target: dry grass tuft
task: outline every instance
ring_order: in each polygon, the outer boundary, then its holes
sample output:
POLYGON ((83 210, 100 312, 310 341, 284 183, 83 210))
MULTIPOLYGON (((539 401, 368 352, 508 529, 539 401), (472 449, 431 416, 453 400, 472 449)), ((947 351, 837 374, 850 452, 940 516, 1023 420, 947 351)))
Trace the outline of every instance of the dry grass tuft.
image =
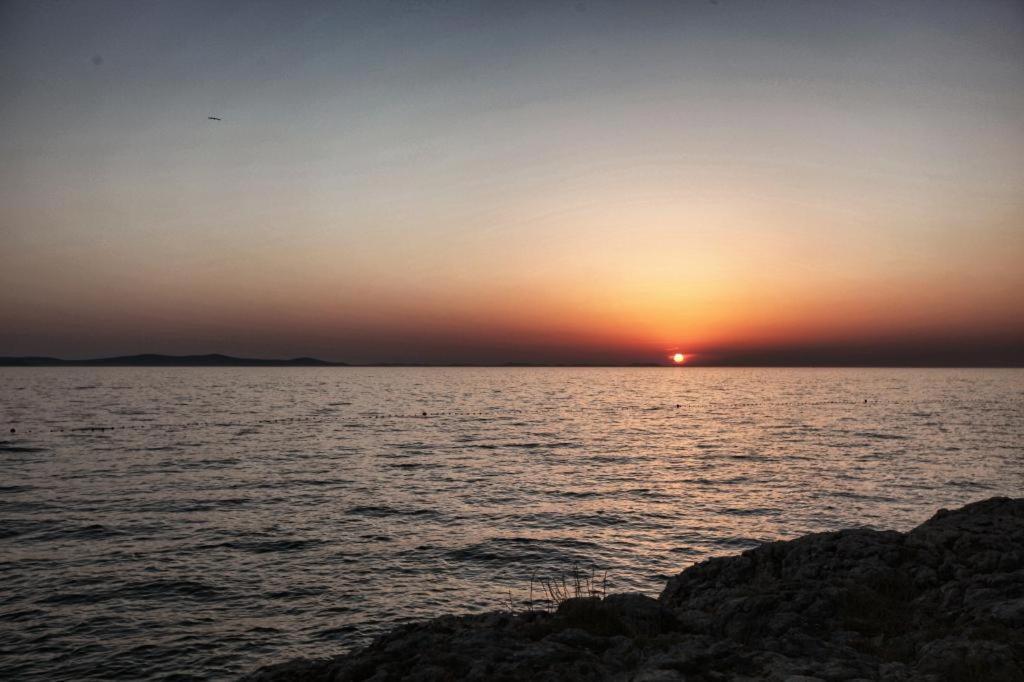
MULTIPOLYGON (((525 601, 526 612, 531 613, 536 611, 547 612, 555 611, 568 600, 579 598, 590 598, 603 599, 607 593, 607 571, 599 575, 592 566, 589 573, 577 564, 573 564, 571 571, 552 578, 537 578, 535 573, 530 576, 528 597, 525 601)), ((517 614, 516 601, 510 588, 503 604, 512 615, 517 614)))

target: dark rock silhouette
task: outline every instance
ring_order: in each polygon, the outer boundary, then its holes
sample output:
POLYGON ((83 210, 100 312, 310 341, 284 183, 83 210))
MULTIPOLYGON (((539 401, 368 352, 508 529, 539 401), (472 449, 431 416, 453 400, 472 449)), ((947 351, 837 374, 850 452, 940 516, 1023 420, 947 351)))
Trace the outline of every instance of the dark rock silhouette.
POLYGON ((690 567, 670 580, 658 600, 634 593, 565 601, 555 613, 494 613, 472 616, 447 616, 394 629, 360 651, 330 659, 293 661, 264 668, 245 678, 251 682, 282 682, 294 680, 628 680, 639 682, 678 680, 883 680, 887 681, 1024 680, 1024 499, 993 498, 952 511, 943 510, 909 533, 856 529, 809 535, 791 541, 768 543, 738 555, 712 559, 690 567))

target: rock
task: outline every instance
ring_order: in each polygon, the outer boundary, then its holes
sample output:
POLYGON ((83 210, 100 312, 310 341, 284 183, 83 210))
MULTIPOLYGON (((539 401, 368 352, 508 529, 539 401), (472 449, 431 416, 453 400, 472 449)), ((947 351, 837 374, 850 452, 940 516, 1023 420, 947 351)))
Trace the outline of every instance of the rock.
POLYGON ((951 511, 943 510, 909 533, 855 529, 809 535, 792 541, 767 543, 736 556, 716 558, 694 565, 669 580, 658 600, 636 593, 564 601, 554 613, 496 614, 442 618, 397 628, 360 651, 326 660, 300 660, 263 668, 246 678, 252 682, 386 680, 613 680, 617 681, 726 680, 935 682, 968 679, 1024 682, 1024 500, 993 498, 951 511))
POLYGON ((1024 598, 1021 598, 997 604, 993 607, 991 611, 993 618, 1005 625, 1016 628, 1020 628, 1024 627, 1024 598))

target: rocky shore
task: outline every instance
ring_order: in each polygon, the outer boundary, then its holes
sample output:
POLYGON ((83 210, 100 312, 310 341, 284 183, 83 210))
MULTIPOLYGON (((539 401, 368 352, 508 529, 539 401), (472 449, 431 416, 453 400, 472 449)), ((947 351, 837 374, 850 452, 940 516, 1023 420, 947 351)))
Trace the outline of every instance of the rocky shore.
POLYGON ((776 680, 794 682, 845 680, 923 681, 1024 680, 1024 499, 992 498, 952 511, 943 510, 909 533, 855 529, 809 535, 790 541, 769 543, 735 556, 716 558, 694 565, 670 580, 657 600, 637 593, 567 600, 553 613, 503 613, 441 618, 396 628, 362 650, 329 659, 292 661, 263 668, 244 678, 250 682, 393 680, 441 681, 454 680, 615 680, 639 682, 726 680, 776 680))

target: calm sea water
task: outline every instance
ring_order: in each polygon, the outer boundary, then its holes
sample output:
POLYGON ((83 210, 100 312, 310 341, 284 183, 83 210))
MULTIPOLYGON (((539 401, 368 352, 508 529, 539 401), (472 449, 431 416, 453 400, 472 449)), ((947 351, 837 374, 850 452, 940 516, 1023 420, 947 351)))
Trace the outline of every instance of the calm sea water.
POLYGON ((553 576, 577 564, 607 572, 609 590, 640 590, 656 596, 666 577, 705 557, 739 551, 765 540, 856 525, 907 529, 940 507, 1024 491, 1024 370, 459 369, 11 368, 0 370, 0 674, 7 679, 145 679, 228 678, 281 658, 341 652, 393 624, 447 612, 481 611, 527 596, 530 575, 553 576))

